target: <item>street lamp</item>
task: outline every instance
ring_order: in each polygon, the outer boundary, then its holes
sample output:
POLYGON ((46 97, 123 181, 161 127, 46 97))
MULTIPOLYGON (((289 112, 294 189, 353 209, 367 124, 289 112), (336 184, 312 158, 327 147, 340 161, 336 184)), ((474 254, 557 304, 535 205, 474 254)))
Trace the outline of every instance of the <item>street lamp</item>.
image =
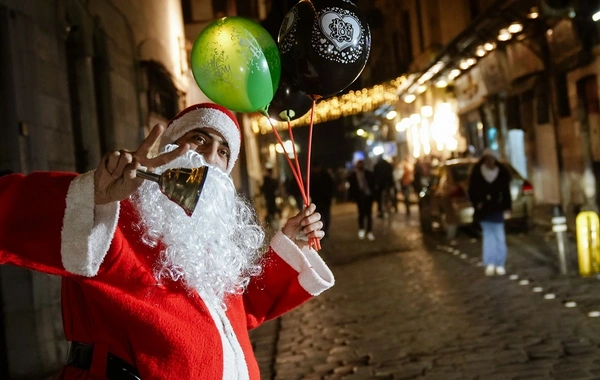
POLYGON ((410 126, 411 124, 411 120, 408 118, 403 118, 400 122, 396 123, 396 130, 399 132, 403 132, 407 130, 410 126))
POLYGON ((434 113, 433 111, 433 107, 431 106, 423 106, 421 109, 421 115, 424 117, 432 117, 434 113))
POLYGON ((382 155, 385 151, 383 147, 379 145, 373 148, 373 154, 377 156, 382 155))
POLYGON ((403 97, 404 102, 405 102, 409 104, 415 101, 416 100, 416 96, 413 94, 408 94, 403 97))
POLYGON ((534 8, 531 8, 530 12, 527 17, 530 19, 537 19, 539 16, 539 11, 537 7, 532 7, 534 8))
POLYGON ((448 78, 449 80, 453 80, 458 77, 461 73, 461 70, 459 69, 454 69, 449 73, 448 78))
POLYGON ((507 41, 511 39, 512 37, 512 35, 510 31, 504 28, 499 31, 498 37, 497 37, 499 41, 507 41))
POLYGON ((495 49, 496 47, 496 43, 494 42, 488 42, 483 45, 485 50, 487 50, 489 52, 495 49))
POLYGON ((515 34, 519 33, 523 30, 523 26, 521 23, 517 22, 513 23, 508 27, 508 32, 515 34))
POLYGON ((448 82, 445 78, 441 78, 436 81, 435 86, 437 88, 446 88, 448 86, 448 82))
POLYGON ((410 116, 411 123, 412 122, 414 124, 419 124, 421 121, 421 115, 417 114, 419 113, 415 113, 410 116))

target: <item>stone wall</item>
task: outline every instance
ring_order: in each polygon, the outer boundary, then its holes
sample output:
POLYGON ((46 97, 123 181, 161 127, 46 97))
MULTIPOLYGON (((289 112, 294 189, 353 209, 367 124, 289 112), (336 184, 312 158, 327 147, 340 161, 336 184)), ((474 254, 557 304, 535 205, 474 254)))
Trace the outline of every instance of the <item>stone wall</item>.
MULTIPOLYGON (((4 48, 0 60, 0 114, 4 117, 0 132, 0 170, 27 173, 41 170, 64 171, 85 171, 96 167, 105 150, 118 148, 135 149, 148 129, 150 118, 142 74, 138 62, 146 60, 158 61, 167 71, 179 93, 185 95, 188 85, 188 71, 180 0, 93 0, 0 0, 0 45, 4 48)), ((7 351, 8 369, 0 368, 0 378, 36 378, 54 372, 66 363, 67 347, 62 330, 60 310, 60 278, 3 265, 0 269, 0 282, 2 293, 2 308, 7 351)))

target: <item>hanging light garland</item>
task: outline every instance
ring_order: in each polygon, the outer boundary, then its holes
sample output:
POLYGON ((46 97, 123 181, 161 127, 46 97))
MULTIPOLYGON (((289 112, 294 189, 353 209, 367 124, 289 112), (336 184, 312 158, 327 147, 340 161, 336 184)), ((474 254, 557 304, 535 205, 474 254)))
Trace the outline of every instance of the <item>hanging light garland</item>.
MULTIPOLYGON (((393 80, 357 91, 351 91, 346 94, 336 97, 329 98, 318 103, 315 109, 314 120, 314 124, 335 120, 344 117, 355 115, 361 113, 373 111, 383 104, 393 104, 398 101, 398 91, 401 85, 406 81, 406 77, 402 76, 393 80)), ((265 134, 271 131, 271 125, 265 116, 257 115, 252 118, 251 124, 252 130, 255 134, 265 134)), ((310 112, 302 117, 291 122, 292 127, 304 126, 310 124, 310 112)), ((287 122, 281 122, 273 121, 273 126, 279 130, 288 127, 287 122)))

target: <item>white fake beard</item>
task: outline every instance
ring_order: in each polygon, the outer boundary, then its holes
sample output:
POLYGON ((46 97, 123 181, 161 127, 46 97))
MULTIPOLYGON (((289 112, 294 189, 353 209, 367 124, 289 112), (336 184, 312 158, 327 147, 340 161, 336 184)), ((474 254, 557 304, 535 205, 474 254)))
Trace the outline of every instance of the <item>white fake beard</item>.
MULTIPOLYGON (((238 195, 230 176, 218 168, 207 164, 203 156, 193 151, 189 151, 183 156, 155 170, 158 175, 170 168, 194 168, 202 166, 210 166, 196 209, 190 218, 183 209, 160 192, 157 182, 145 181, 132 197, 132 201, 137 208, 141 218, 141 227, 144 232, 143 241, 150 246, 156 246, 159 241, 163 244, 164 248, 156 268, 156 277, 159 282, 165 278, 185 284, 189 290, 196 290, 206 302, 218 307, 226 308, 224 300, 228 294, 240 294, 248 284, 251 277, 259 274, 262 268, 259 262, 262 250, 265 234, 258 221, 254 208, 238 195)), ((166 145, 164 152, 176 149, 176 145, 166 145)))

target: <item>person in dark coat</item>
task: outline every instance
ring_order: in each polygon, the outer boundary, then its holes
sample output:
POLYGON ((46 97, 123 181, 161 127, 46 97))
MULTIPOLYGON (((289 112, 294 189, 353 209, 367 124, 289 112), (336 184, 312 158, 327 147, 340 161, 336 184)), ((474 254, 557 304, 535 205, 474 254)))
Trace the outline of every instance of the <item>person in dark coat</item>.
POLYGON ((277 206, 276 202, 276 198, 278 194, 279 190, 279 183, 273 176, 273 171, 271 167, 266 170, 266 174, 263 178, 263 183, 261 187, 261 190, 264 197, 267 211, 267 223, 273 223, 276 217, 276 215, 280 215, 280 212, 277 206))
POLYGON ((495 274, 502 275, 506 274, 505 266, 507 255, 507 249, 504 225, 505 215, 511 211, 512 203, 510 188, 511 175, 507 168, 499 162, 497 152, 487 149, 483 154, 481 158, 474 166, 470 175, 468 193, 474 208, 474 217, 481 225, 483 236, 483 260, 486 275, 490 276, 495 274))
POLYGON ((349 179, 349 196, 351 200, 357 203, 358 209, 358 221, 359 229, 358 236, 361 240, 365 238, 365 235, 371 241, 375 239, 375 238, 372 232, 372 208, 375 191, 375 182, 373 173, 365 168, 363 159, 356 162, 355 171, 350 174, 349 179))
MULTIPOLYGON (((384 194, 390 195, 392 189, 394 184, 393 173, 393 165, 382 157, 381 157, 374 167, 373 172, 375 180, 376 191, 376 198, 378 213, 378 217, 381 218, 390 210, 384 210, 384 203, 385 201, 384 194)), ((396 208, 396 202, 393 202, 393 208, 396 208)))
POLYGON ((325 232, 325 236, 327 236, 331 220, 331 207, 334 194, 334 180, 328 171, 324 168, 320 162, 314 162, 312 166, 310 181, 310 196, 312 201, 317 207, 321 215, 321 221, 323 222, 323 226, 322 230, 325 232))

